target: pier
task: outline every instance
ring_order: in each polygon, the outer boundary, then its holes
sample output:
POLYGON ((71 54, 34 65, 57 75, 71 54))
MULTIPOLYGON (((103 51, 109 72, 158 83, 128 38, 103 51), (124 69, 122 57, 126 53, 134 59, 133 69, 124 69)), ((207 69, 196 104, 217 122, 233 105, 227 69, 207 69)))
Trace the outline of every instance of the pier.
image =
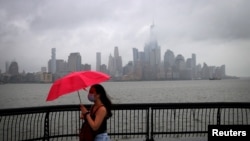
MULTIPOLYGON (((108 121, 108 133, 112 140, 127 139, 133 139, 151 141, 157 141, 157 139, 166 138, 184 138, 192 136, 197 137, 208 137, 208 125, 250 125, 250 103, 226 102, 213 103, 209 102, 210 103, 153 103, 131 104, 114 104, 112 110, 113 116, 108 121)), ((6 141, 27 140, 42 140, 46 141, 53 140, 78 140, 78 136, 79 130, 83 121, 80 118, 80 105, 58 105, 56 106, 48 106, 24 108, 0 109, 0 140, 6 141)), ((90 104, 85 106, 89 108, 90 104)))

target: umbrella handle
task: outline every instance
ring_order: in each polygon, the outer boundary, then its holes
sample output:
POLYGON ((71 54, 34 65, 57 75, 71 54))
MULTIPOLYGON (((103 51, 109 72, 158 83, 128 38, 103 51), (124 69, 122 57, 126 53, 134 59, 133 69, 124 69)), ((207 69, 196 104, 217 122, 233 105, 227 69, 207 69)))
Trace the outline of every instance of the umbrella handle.
POLYGON ((80 104, 82 104, 80 96, 79 91, 76 92, 78 92, 78 96, 80 101, 80 104))

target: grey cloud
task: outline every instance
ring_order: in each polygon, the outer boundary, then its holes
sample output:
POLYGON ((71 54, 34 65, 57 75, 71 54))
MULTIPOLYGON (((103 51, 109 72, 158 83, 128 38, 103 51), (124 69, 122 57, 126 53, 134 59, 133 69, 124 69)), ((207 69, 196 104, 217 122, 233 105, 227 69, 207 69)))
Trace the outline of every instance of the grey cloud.
POLYGON ((250 39, 250 28, 247 26, 250 25, 250 15, 248 11, 250 5, 250 1, 244 0, 237 1, 233 0, 221 1, 223 0, 218 1, 214 0, 207 1, 203 0, 195 1, 188 1, 181 2, 179 1, 167 1, 163 4, 159 4, 157 7, 156 17, 157 21, 156 25, 160 30, 158 33, 161 39, 164 35, 167 39, 172 38, 179 38, 177 39, 185 38, 189 38, 192 40, 227 40, 250 39))
POLYGON ((250 28, 249 30, 248 26, 250 23, 250 15, 248 11, 250 3, 249 1, 243 1, 228 1, 227 2, 223 1, 218 1, 204 5, 195 10, 191 18, 192 22, 192 24, 194 24, 191 29, 192 29, 191 35, 196 39, 216 39, 216 40, 220 39, 224 40, 245 39, 249 39, 250 37, 250 28))
POLYGON ((35 18, 32 22, 31 25, 33 29, 43 30, 58 29, 73 29, 80 26, 94 26, 101 25, 107 22, 111 23, 116 21, 116 20, 120 18, 119 16, 121 16, 119 12, 116 12, 121 10, 125 6, 121 3, 114 1, 103 0, 91 1, 71 1, 71 2, 63 0, 58 0, 60 1, 47 1, 46 5, 40 7, 35 18))
MULTIPOLYGON (((140 49, 138 50, 143 50, 144 45, 149 35, 149 27, 154 21, 156 29, 157 38, 163 52, 167 49, 175 48, 175 50, 180 49, 179 54, 184 52, 188 54, 198 52, 204 53, 211 46, 216 46, 225 42, 237 40, 243 40, 248 43, 250 36, 250 15, 248 11, 250 5, 250 1, 246 0, 174 0, 109 0, 75 0, 71 1, 67 0, 20 0, 16 1, 8 0, 4 1, 0 0, 0 66, 3 71, 4 62, 10 58, 9 56, 14 56, 25 59, 23 50, 29 50, 36 55, 38 48, 43 55, 36 60, 43 60, 43 64, 37 62, 36 66, 46 66, 50 55, 50 50, 53 46, 57 48, 57 56, 62 59, 67 59, 67 55, 71 52, 79 51, 83 56, 83 62, 94 62, 96 51, 103 51, 102 57, 106 59, 110 53, 113 53, 114 46, 118 46, 122 55, 126 54, 123 59, 125 64, 132 58, 131 51, 133 46, 140 49), (199 46, 199 50, 191 50, 197 46, 199 46), (84 52, 88 48, 88 53, 84 52), (103 48, 107 48, 104 52, 103 48), (4 54, 1 52, 8 52, 4 54)), ((237 46, 229 42, 227 46, 237 46)), ((30 54, 31 58, 37 56, 30 54)), ((232 47, 231 50, 236 50, 232 47)))

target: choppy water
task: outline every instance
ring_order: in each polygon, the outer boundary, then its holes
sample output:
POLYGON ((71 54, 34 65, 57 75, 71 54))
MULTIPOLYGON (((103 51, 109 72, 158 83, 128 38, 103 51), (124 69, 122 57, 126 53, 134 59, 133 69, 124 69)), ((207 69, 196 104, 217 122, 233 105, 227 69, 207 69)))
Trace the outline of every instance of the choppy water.
MULTIPOLYGON (((112 103, 157 103, 200 102, 250 102, 250 80, 232 79, 234 80, 204 80, 182 81, 150 81, 128 82, 106 82, 102 83, 108 93, 112 98, 112 103)), ((49 90, 52 84, 5 84, 0 86, 0 109, 7 108, 27 107, 42 106, 55 105, 66 104, 79 104, 79 100, 76 92, 60 97, 54 101, 46 102, 46 98, 49 90)), ((87 91, 80 90, 82 102, 86 104, 91 104, 87 99, 87 91)))

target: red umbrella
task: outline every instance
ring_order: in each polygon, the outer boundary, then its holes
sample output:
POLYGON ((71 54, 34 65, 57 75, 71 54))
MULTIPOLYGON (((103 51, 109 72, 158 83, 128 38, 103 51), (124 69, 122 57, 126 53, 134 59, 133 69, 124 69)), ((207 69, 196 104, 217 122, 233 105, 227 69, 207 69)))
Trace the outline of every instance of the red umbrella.
POLYGON ((104 73, 96 71, 80 71, 76 72, 73 72, 55 81, 51 87, 47 97, 46 101, 50 101, 54 100, 59 97, 66 94, 83 89, 94 84, 97 84, 106 81, 110 79, 110 76, 104 73))

